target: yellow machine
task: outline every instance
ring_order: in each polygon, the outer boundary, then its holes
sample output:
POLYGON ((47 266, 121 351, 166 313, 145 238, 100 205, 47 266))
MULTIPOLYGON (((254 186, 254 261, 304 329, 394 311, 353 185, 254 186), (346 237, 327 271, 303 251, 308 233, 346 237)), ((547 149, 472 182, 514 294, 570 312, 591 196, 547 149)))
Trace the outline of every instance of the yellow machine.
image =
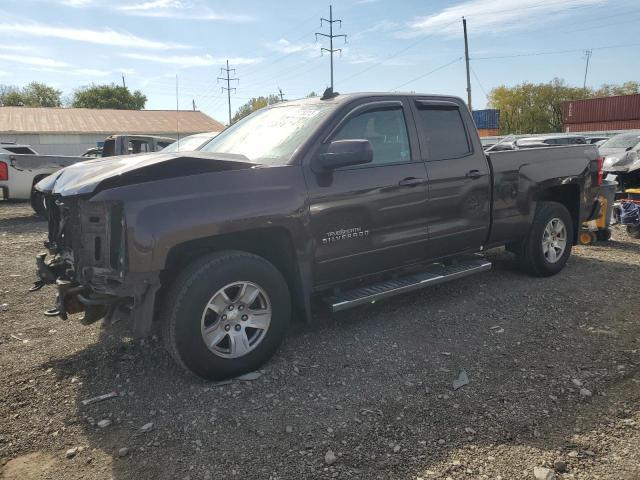
POLYGON ((601 203, 600 215, 595 219, 583 223, 579 238, 579 243, 582 245, 590 245, 598 241, 608 241, 611 237, 610 220, 607 216, 607 212, 610 211, 609 206, 610 207, 608 199, 604 196, 600 194, 599 199, 601 203))

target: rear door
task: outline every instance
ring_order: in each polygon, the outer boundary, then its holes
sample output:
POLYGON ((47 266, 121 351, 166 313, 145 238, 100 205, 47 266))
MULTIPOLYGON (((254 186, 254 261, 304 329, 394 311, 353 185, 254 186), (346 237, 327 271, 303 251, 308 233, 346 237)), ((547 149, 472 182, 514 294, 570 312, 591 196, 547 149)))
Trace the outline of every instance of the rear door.
POLYGON ((426 217, 427 183, 425 167, 420 158, 415 129, 410 122, 411 114, 407 99, 395 96, 377 101, 365 101, 353 106, 347 114, 332 127, 332 131, 319 148, 326 148, 331 141, 349 139, 368 139, 373 149, 373 163, 342 168, 329 172, 315 172, 307 164, 305 172, 310 198, 310 217, 315 253, 314 280, 317 286, 399 267, 425 258, 427 240, 426 217))
POLYGON ((427 219, 429 232, 428 253, 430 258, 437 258, 467 251, 477 251, 486 241, 490 226, 491 177, 487 159, 475 131, 469 131, 469 126, 473 124, 467 108, 461 101, 425 97, 415 99, 412 103, 413 110, 429 180, 429 199, 427 213, 427 219))

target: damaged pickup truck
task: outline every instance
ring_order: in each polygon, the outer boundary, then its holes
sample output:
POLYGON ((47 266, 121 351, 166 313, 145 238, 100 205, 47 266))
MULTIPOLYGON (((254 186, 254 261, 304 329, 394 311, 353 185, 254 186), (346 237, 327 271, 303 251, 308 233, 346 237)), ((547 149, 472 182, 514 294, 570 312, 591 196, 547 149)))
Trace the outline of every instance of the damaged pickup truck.
POLYGON ((490 269, 491 264, 478 253, 502 245, 515 254, 524 270, 539 277, 557 274, 566 263, 582 222, 598 214, 597 192, 602 178, 602 161, 594 145, 582 145, 499 152, 485 155, 469 111, 460 98, 411 94, 334 94, 329 91, 321 98, 281 103, 262 109, 222 132, 199 152, 160 153, 89 161, 63 169, 37 184, 50 210, 47 248, 52 258, 37 257, 39 280, 34 287, 57 284, 57 305, 47 313, 63 317, 84 311, 83 323, 119 318, 128 320, 137 335, 147 335, 158 322, 169 351, 180 365, 205 378, 232 377, 258 368, 276 352, 293 315, 309 320, 313 309, 324 306, 337 311, 490 269))

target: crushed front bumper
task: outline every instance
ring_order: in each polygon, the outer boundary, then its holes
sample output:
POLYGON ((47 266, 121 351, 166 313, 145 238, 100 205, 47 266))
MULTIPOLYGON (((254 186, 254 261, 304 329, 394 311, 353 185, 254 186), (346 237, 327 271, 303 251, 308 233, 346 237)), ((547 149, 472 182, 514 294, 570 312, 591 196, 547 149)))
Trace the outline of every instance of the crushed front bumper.
POLYGON ((132 273, 126 271, 126 256, 125 227, 119 205, 79 200, 54 200, 48 196, 47 201, 50 207, 49 224, 49 238, 45 245, 51 258, 47 261, 47 252, 36 256, 36 274, 38 278, 31 290, 37 290, 48 284, 55 284, 57 289, 55 306, 44 314, 67 319, 69 314, 84 312, 81 323, 88 324, 104 318, 108 322, 123 319, 131 319, 134 333, 142 336, 150 333, 154 310, 156 293, 160 287, 159 272, 132 273))

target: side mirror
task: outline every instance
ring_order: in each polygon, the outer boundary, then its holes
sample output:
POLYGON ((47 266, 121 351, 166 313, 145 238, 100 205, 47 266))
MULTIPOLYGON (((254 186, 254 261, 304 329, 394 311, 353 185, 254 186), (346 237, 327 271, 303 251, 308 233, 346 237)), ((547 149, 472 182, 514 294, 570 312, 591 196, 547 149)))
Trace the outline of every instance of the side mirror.
POLYGON ((338 140, 331 142, 326 152, 319 155, 315 160, 315 165, 321 170, 331 170, 343 167, 371 163, 373 159, 373 150, 368 140, 362 139, 349 139, 347 140, 338 140))

